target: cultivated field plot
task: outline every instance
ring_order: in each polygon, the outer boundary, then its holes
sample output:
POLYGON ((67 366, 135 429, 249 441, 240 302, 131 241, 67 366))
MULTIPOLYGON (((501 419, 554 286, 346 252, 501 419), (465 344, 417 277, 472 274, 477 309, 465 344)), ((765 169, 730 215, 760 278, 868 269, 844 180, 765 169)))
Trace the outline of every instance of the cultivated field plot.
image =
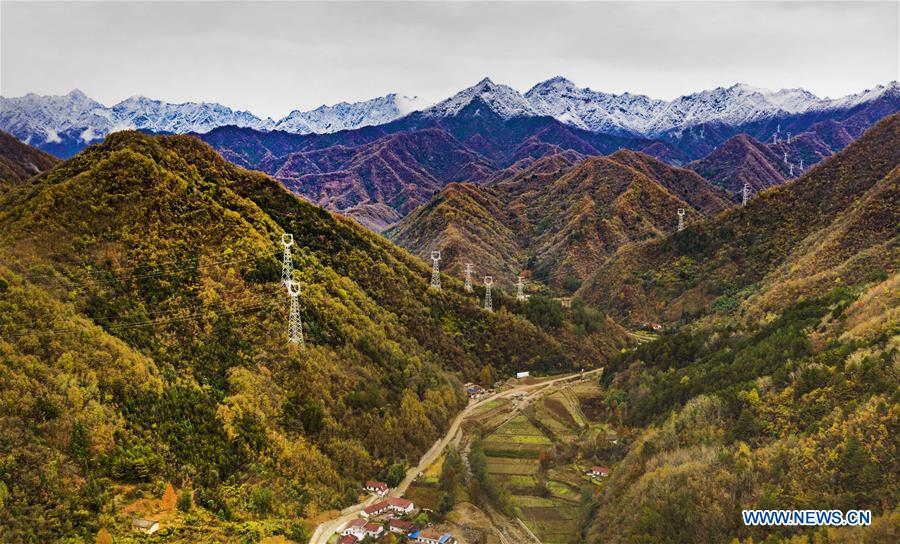
POLYGON ((588 482, 588 478, 579 470, 575 467, 570 465, 551 468, 548 472, 548 476, 552 481, 556 481, 567 485, 578 490, 588 482))
POLYGON ((578 507, 571 502, 523 495, 514 495, 513 499, 521 518, 538 537, 546 544, 565 544, 569 542, 572 535, 577 529, 578 507))
POLYGON ((495 457, 488 457, 487 464, 487 471, 493 474, 520 475, 533 475, 538 472, 539 462, 535 459, 509 458, 495 457))
POLYGON ((538 458, 540 452, 552 449, 552 442, 524 416, 518 415, 489 436, 484 442, 484 450, 489 456, 506 457, 538 458))
POLYGON ((529 494, 537 492, 537 480, 534 476, 522 475, 497 474, 493 476, 504 488, 515 494, 529 494))

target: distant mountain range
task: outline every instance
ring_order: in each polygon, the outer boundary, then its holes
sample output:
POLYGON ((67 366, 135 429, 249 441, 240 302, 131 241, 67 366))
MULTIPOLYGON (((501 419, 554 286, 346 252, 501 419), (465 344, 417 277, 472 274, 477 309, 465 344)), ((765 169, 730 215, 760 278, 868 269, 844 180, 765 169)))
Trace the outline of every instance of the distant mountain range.
POLYGON ((610 154, 622 149, 634 150, 676 166, 687 166, 735 195, 746 182, 755 190, 777 185, 847 145, 880 118, 900 110, 900 86, 895 82, 840 99, 822 99, 799 89, 771 92, 740 84, 662 101, 631 94, 614 95, 580 88, 561 77, 542 82, 523 94, 487 78, 434 105, 415 112, 416 100, 393 94, 364 102, 326 106, 307 112, 295 111, 277 122, 211 103, 170 104, 137 96, 107 108, 76 90, 64 96, 0 98, 0 127, 23 141, 63 158, 121 128, 134 128, 152 133, 195 133, 235 164, 268 173, 308 200, 354 218, 378 232, 395 223, 450 182, 482 182, 504 176, 507 169, 520 170, 535 160, 569 151, 585 157, 610 154))
MULTIPOLYGON (((565 124, 593 132, 644 138, 662 138, 677 141, 685 137, 684 131, 706 125, 733 127, 802 115, 816 115, 847 111, 885 101, 892 102, 895 108, 900 92, 897 81, 837 99, 818 97, 802 89, 766 90, 742 84, 702 91, 667 101, 626 93, 617 95, 579 87, 560 76, 539 83, 523 94, 507 86, 495 84, 488 78, 423 111, 425 115, 435 117, 455 116, 477 96, 503 118, 550 116, 565 124)), ((249 127, 259 130, 280 130, 295 134, 328 133, 387 123, 419 109, 422 103, 416 98, 392 94, 357 103, 344 102, 307 111, 295 110, 282 119, 260 118, 247 111, 237 111, 217 103, 168 103, 136 95, 108 108, 77 90, 62 96, 41 96, 33 94, 14 98, 0 97, 0 129, 10 132, 21 140, 61 156, 70 155, 87 144, 117 130, 135 129, 161 133, 204 133, 221 126, 249 127)))
POLYGON ((357 103, 341 103, 308 111, 295 110, 278 121, 268 118, 262 119, 247 111, 237 111, 217 103, 188 103, 174 104, 139 96, 135 96, 108 107, 88 97, 78 89, 61 96, 41 96, 34 94, 13 98, 0 97, 0 129, 10 132, 24 142, 64 158, 73 155, 91 143, 101 140, 109 133, 122 130, 135 129, 153 133, 204 133, 221 126, 247 127, 265 131, 281 130, 297 134, 327 133, 389 122, 413 110, 417 99, 392 94, 357 103))

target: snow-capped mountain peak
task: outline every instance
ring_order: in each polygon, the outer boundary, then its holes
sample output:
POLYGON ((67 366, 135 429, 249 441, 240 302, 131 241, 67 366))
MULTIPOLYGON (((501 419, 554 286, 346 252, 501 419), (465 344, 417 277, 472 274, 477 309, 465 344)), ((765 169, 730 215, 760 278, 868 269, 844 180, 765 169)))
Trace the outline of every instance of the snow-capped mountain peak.
POLYGON ((366 101, 353 103, 343 102, 330 106, 324 105, 310 111, 294 110, 274 125, 274 129, 297 133, 328 133, 337 131, 387 123, 417 109, 418 98, 403 96, 392 93, 387 95, 366 101))
POLYGON ((484 78, 474 85, 463 90, 451 97, 423 111, 426 116, 435 117, 452 117, 456 115, 476 98, 488 105, 496 114, 505 119, 509 119, 515 117, 544 115, 540 111, 536 110, 527 98, 514 89, 505 85, 495 83, 488 78, 484 78))

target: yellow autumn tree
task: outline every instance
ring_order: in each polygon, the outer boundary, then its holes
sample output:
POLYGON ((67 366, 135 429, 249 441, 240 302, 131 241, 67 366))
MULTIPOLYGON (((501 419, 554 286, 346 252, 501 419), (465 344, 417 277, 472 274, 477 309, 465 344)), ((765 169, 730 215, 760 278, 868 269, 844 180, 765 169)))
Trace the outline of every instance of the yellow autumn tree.
POLYGON ((175 509, 177 504, 177 496, 173 486, 170 481, 168 482, 164 493, 162 499, 162 508, 167 511, 171 511, 175 509))
POLYGON ((98 532, 95 540, 95 544, 112 544, 113 542, 111 535, 106 528, 101 528, 98 532))

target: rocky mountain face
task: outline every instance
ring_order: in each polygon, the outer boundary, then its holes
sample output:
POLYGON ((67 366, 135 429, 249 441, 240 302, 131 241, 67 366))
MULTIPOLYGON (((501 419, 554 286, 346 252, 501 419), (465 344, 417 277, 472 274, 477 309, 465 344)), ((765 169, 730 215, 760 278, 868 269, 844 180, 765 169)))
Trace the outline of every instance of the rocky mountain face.
POLYGON ((426 205, 414 211, 385 234, 391 239, 422 257, 435 248, 446 254, 443 262, 446 269, 458 274, 466 262, 473 262, 480 273, 497 276, 511 282, 520 272, 559 289, 572 291, 591 275, 597 266, 625 244, 665 235, 677 226, 677 209, 684 208, 686 223, 719 213, 730 205, 726 193, 691 171, 672 167, 644 154, 623 150, 606 157, 584 157, 570 152, 553 155, 508 170, 506 175, 493 178, 484 185, 449 185, 426 205))

